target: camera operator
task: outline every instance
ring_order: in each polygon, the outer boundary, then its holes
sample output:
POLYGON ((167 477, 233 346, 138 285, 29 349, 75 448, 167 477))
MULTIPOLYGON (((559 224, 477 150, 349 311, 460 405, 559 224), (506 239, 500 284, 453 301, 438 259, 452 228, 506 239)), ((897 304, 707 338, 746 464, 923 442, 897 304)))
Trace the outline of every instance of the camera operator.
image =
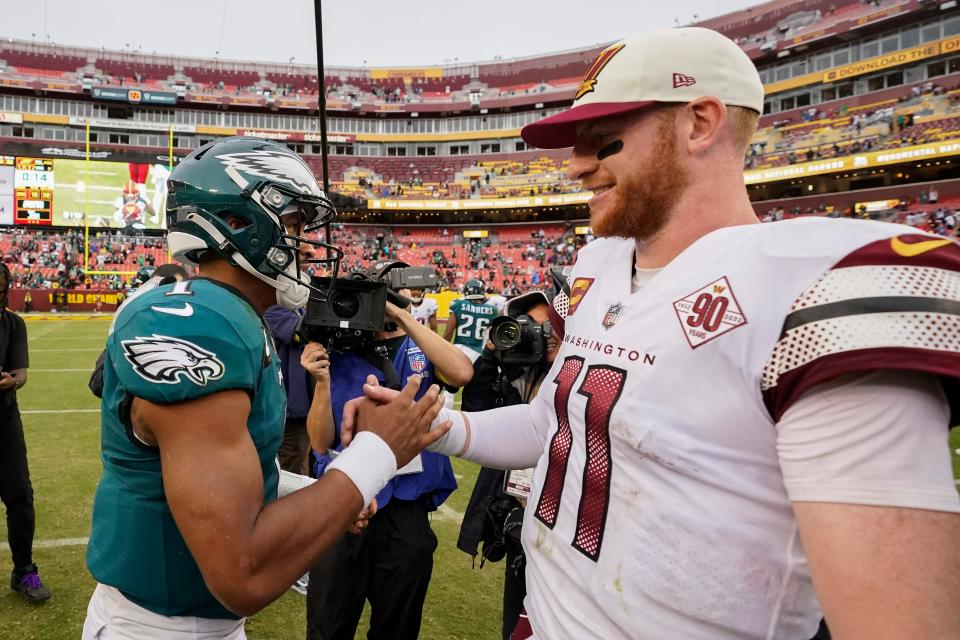
MULTIPOLYGON (((418 638, 423 604, 432 572, 434 551, 438 542, 429 524, 428 513, 435 510, 457 486, 448 457, 424 451, 376 496, 376 513, 357 534, 347 533, 310 573, 307 600, 307 640, 353 640, 366 599, 371 603, 369 640, 418 638)), ((473 369, 467 357, 407 311, 387 301, 386 312, 387 325, 357 346, 339 351, 333 344, 328 355, 313 342, 304 350, 304 366, 318 381, 314 398, 329 392, 332 420, 307 420, 312 447, 318 452, 317 473, 319 477, 332 458, 326 450, 340 451, 340 420, 345 402, 362 395, 364 382, 373 375, 380 385, 397 387, 414 373, 423 377, 422 389, 429 389, 434 377, 449 385, 461 386, 469 382, 473 369), (329 357, 329 383, 320 384, 329 357)))
MULTIPOLYGON (((457 547, 475 557, 479 544, 483 544, 481 566, 485 560, 496 561, 506 557, 503 600, 503 639, 508 640, 517 623, 526 593, 525 580, 525 558, 521 544, 520 531, 532 470, 508 472, 484 467, 480 471, 463 520, 457 547)), ((474 377, 463 389, 461 409, 465 411, 481 411, 497 407, 527 403, 535 396, 559 349, 561 341, 558 322, 550 322, 550 332, 540 340, 522 340, 512 349, 505 351, 494 345, 502 317, 491 325, 490 338, 482 355, 474 364, 474 377)), ((537 291, 521 295, 506 304, 505 315, 529 324, 524 330, 530 335, 545 331, 553 310, 545 293, 537 291)))

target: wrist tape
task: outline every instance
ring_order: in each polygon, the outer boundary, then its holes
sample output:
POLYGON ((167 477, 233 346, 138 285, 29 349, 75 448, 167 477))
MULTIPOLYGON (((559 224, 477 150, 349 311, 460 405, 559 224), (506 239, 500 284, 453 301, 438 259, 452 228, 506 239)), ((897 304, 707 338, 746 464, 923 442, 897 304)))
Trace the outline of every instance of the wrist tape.
POLYGON ((397 471, 396 458, 393 452, 382 438, 371 432, 364 431, 355 434, 351 444, 327 466, 326 470, 335 469, 345 474, 355 485, 362 495, 364 507, 369 505, 378 492, 393 478, 397 471))

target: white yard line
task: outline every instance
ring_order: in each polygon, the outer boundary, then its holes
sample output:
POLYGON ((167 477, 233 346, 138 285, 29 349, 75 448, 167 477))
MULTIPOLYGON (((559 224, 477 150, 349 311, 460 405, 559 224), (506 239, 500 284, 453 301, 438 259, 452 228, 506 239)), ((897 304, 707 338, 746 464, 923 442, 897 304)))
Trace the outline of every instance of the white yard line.
POLYGON ((463 518, 464 514, 453 509, 444 504, 437 508, 436 513, 432 516, 432 520, 437 521, 442 521, 461 522, 463 518))
POLYGON ((61 349, 30 349, 30 353, 49 352, 99 352, 103 350, 101 347, 96 347, 94 348, 83 348, 61 349))
MULTIPOLYGON (((34 541, 33 548, 53 548, 73 546, 84 546, 88 544, 89 538, 85 537, 81 538, 70 538, 43 540, 34 541)), ((9 551, 9 545, 6 543, 0 543, 0 551, 9 551)))
POLYGON ((59 414, 82 413, 99 413, 101 409, 66 409, 62 410, 21 410, 20 415, 39 414, 59 414))
POLYGON ((31 368, 27 370, 30 374, 39 373, 62 372, 92 372, 93 368, 83 368, 61 369, 35 369, 31 368))

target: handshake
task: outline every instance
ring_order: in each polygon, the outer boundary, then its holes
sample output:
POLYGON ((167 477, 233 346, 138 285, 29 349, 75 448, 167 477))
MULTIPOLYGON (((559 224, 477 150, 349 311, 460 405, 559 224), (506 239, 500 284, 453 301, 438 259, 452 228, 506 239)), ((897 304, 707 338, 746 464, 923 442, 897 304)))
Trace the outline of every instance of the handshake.
POLYGON ((344 405, 340 438, 346 448, 358 433, 368 431, 383 440, 394 454, 397 468, 403 467, 423 450, 443 438, 453 423, 447 420, 431 428, 432 424, 443 408, 443 398, 438 385, 432 385, 418 401, 416 397, 421 388, 422 378, 417 375, 410 376, 402 391, 397 391, 380 386, 375 376, 370 375, 363 386, 363 396, 350 400, 344 405))

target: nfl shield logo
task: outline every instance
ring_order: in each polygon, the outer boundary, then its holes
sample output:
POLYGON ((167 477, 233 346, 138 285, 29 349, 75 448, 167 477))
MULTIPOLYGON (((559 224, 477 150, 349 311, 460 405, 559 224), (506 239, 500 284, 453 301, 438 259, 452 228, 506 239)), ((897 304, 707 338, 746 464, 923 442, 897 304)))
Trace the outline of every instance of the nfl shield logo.
POLYGON ((408 353, 408 360, 410 368, 414 373, 422 373, 426 365, 426 360, 425 355, 421 352, 416 353, 408 353))
POLYGON ((609 307, 602 321, 602 326, 606 329, 608 329, 616 323, 623 309, 623 305, 620 303, 616 303, 609 307))

